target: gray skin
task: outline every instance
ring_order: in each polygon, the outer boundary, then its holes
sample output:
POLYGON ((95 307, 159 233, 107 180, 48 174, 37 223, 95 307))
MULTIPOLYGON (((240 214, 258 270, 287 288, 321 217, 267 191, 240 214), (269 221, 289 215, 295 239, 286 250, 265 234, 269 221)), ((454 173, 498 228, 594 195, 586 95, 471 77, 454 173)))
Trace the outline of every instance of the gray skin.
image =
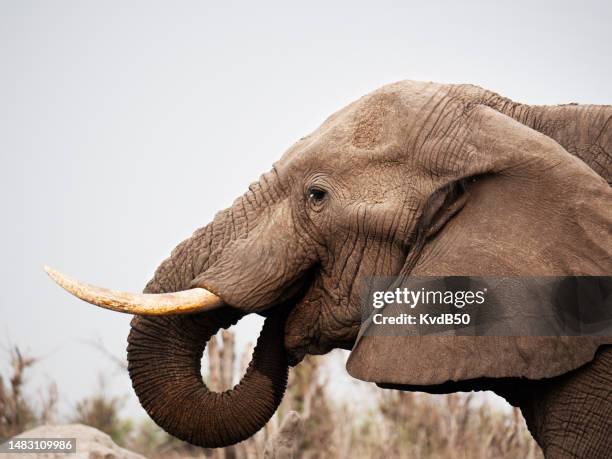
POLYGON ((492 337, 409 337, 393 342, 357 337, 361 327, 360 294, 367 276, 425 275, 523 276, 528 275, 610 275, 612 271, 612 190, 612 106, 526 106, 472 85, 446 85, 406 81, 383 87, 332 115, 313 133, 296 142, 275 165, 212 222, 181 243, 159 267, 144 292, 157 293, 204 287, 220 296, 227 305, 218 311, 182 316, 133 318, 128 348, 129 372, 141 403, 159 425, 180 438, 205 447, 225 446, 249 437, 265 424, 282 399, 289 365, 296 365, 307 354, 323 354, 334 348, 353 349, 347 368, 353 376, 384 386, 437 393, 470 390, 494 390, 523 411, 531 432, 548 457, 607 457, 612 446, 612 349, 606 339, 574 338, 492 337), (208 391, 200 378, 200 358, 208 338, 251 312, 267 316, 249 371, 238 386, 222 395, 208 391))

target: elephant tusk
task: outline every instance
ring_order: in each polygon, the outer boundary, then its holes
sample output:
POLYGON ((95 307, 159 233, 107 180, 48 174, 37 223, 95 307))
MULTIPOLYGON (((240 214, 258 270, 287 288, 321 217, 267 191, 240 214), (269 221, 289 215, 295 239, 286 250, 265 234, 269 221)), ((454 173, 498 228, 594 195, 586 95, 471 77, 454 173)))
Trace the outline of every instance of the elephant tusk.
POLYGON ((118 312, 140 315, 165 315, 194 313, 218 308, 225 304, 221 298, 205 289, 201 288, 194 288, 178 292, 154 294, 138 294, 116 291, 87 284, 68 277, 45 265, 45 270, 55 283, 73 295, 89 303, 118 312))

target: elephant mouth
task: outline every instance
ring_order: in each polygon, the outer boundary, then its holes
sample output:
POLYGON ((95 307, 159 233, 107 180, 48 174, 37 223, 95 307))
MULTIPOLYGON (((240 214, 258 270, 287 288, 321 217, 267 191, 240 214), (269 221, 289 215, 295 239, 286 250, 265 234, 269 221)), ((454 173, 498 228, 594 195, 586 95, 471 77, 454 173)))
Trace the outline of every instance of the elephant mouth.
MULTIPOLYGON (((338 347, 345 347, 343 346, 333 345, 330 343, 321 343, 316 341, 312 341, 302 345, 291 346, 287 346, 287 340, 285 345, 288 364, 293 367, 298 365, 307 355, 323 355, 338 347)), ((349 349, 353 346, 351 343, 349 349)))
POLYGON ((351 326, 344 323, 341 332, 321 333, 321 330, 329 330, 328 325, 321 323, 322 313, 320 308, 315 308, 310 305, 304 307, 298 302, 289 311, 285 324, 284 339, 288 362, 290 366, 296 366, 308 355, 324 355, 335 349, 351 350, 356 342, 361 323, 357 321, 351 326), (305 309, 309 313, 306 317, 302 314, 305 309))

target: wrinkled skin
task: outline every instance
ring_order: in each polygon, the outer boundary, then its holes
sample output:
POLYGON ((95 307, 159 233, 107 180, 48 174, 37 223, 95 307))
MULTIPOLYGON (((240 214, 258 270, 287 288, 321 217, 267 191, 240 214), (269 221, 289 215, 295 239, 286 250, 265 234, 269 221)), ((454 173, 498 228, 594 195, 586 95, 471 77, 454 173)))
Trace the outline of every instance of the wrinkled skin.
MULTIPOLYGON (((587 182, 593 193, 609 197, 612 174, 612 108, 605 106, 532 107, 519 104, 474 86, 403 82, 381 88, 329 117, 318 130, 295 143, 278 162, 226 210, 184 242, 160 266, 144 291, 152 293, 204 287, 220 296, 228 306, 219 312, 166 318, 134 318, 129 348, 130 372, 142 404, 160 425, 179 437, 204 446, 220 446, 244 439, 263 425, 281 400, 287 363, 295 365, 307 354, 323 354, 334 348, 352 349, 361 325, 360 296, 366 277, 416 273, 432 275, 524 275, 610 275, 609 255, 585 248, 566 259, 547 253, 547 263, 538 263, 538 254, 505 252, 504 247, 518 248, 521 244, 493 233, 504 226, 491 224, 487 231, 501 241, 482 250, 482 270, 474 269, 474 261, 453 254, 462 230, 479 231, 478 205, 469 204, 474 196, 489 196, 488 209, 499 205, 511 213, 525 241, 540 234, 575 245, 576 232, 566 236, 566 228, 542 228, 560 213, 548 203, 561 200, 560 190, 573 193, 587 182), (230 325, 247 313, 259 313, 268 317, 257 348, 264 349, 251 365, 259 368, 248 382, 242 381, 244 395, 205 404, 195 397, 177 407, 198 378, 202 343, 189 344, 230 325), (206 418, 208 412, 226 410, 230 426, 242 422, 230 413, 243 411, 256 392, 260 396, 266 411, 248 427, 216 428, 223 421, 206 418), (479 152, 490 148, 550 150, 550 162, 547 156, 524 159, 509 156, 502 166, 479 152), (507 146, 498 145, 497 139, 520 129, 542 133, 507 146), (176 366, 172 381, 161 383, 159 369, 176 366), (270 353, 283 341, 286 354, 270 358, 270 353), (559 189, 540 179, 551 175, 559 189), (268 389, 257 392, 252 389, 267 384, 268 389), (182 329, 189 329, 189 338, 182 336, 182 329), (518 192, 521 199, 507 200, 518 192)), ((532 433, 549 456, 597 457, 612 446, 608 433, 612 423, 612 352, 602 345, 594 359, 583 368, 537 382, 512 383, 514 374, 431 386, 430 392, 482 389, 496 390, 524 411, 532 433), (568 436, 562 418, 572 419, 586 407, 563 403, 580 392, 600 413, 587 439, 568 436)), ((605 217, 591 236, 610 229, 605 217)), ((424 391, 428 387, 407 383, 393 386, 424 391)))

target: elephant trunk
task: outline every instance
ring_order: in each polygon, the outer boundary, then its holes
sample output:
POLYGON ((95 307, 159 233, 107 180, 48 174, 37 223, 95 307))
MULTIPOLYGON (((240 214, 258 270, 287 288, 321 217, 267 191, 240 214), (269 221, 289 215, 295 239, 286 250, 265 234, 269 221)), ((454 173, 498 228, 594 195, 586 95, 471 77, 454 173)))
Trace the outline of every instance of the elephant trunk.
POLYGON ((172 435, 193 444, 205 447, 223 447, 244 440, 258 431, 271 417, 280 403, 287 384, 288 367, 284 341, 284 327, 287 309, 280 306, 294 295, 303 273, 311 266, 313 257, 298 244, 302 240, 287 229, 292 228, 292 215, 275 169, 266 174, 229 208, 217 214, 212 222, 178 245, 158 268, 142 294, 119 292, 78 282, 50 269, 48 273, 59 285, 83 300, 116 311, 135 314, 128 339, 128 368, 132 383, 142 405, 154 421, 172 435), (232 389, 221 393, 211 392, 202 381, 201 360, 207 341, 221 329, 229 327, 247 313, 267 311, 267 317, 249 366, 240 383, 232 389))
MULTIPOLYGON (((134 389, 142 405, 154 421, 169 433, 190 443, 204 447, 223 447, 242 441, 256 433, 271 418, 281 401, 287 384, 288 366, 284 340, 284 328, 287 308, 280 307, 282 294, 300 274, 297 270, 281 269, 291 263, 287 253, 301 252, 293 247, 291 234, 281 238, 277 226, 291 227, 286 200, 274 169, 266 174, 229 208, 217 214, 212 222, 176 247, 169 258, 160 265, 145 289, 145 293, 154 295, 190 290, 215 292, 221 302, 207 300, 206 310, 188 315, 135 316, 128 339, 128 368, 134 389), (201 378, 201 360, 207 341, 221 329, 230 327, 248 312, 269 310, 248 369, 239 384, 232 389, 220 393, 209 390, 201 378), (267 256, 263 259, 260 255, 264 250, 267 256)), ((297 262, 291 265, 306 270, 307 264, 297 262)))
POLYGON ((227 328, 238 321, 243 313, 228 307, 219 310, 191 315, 155 317, 136 316, 132 321, 128 342, 128 368, 134 389, 142 405, 154 421, 170 434, 195 445, 211 448, 228 446, 246 439, 262 428, 274 413, 281 401, 287 384, 288 366, 283 342, 284 318, 282 314, 272 314, 266 319, 248 368, 240 383, 232 389, 220 393, 210 391, 203 382, 201 371, 201 360, 207 341, 222 328, 227 328))

